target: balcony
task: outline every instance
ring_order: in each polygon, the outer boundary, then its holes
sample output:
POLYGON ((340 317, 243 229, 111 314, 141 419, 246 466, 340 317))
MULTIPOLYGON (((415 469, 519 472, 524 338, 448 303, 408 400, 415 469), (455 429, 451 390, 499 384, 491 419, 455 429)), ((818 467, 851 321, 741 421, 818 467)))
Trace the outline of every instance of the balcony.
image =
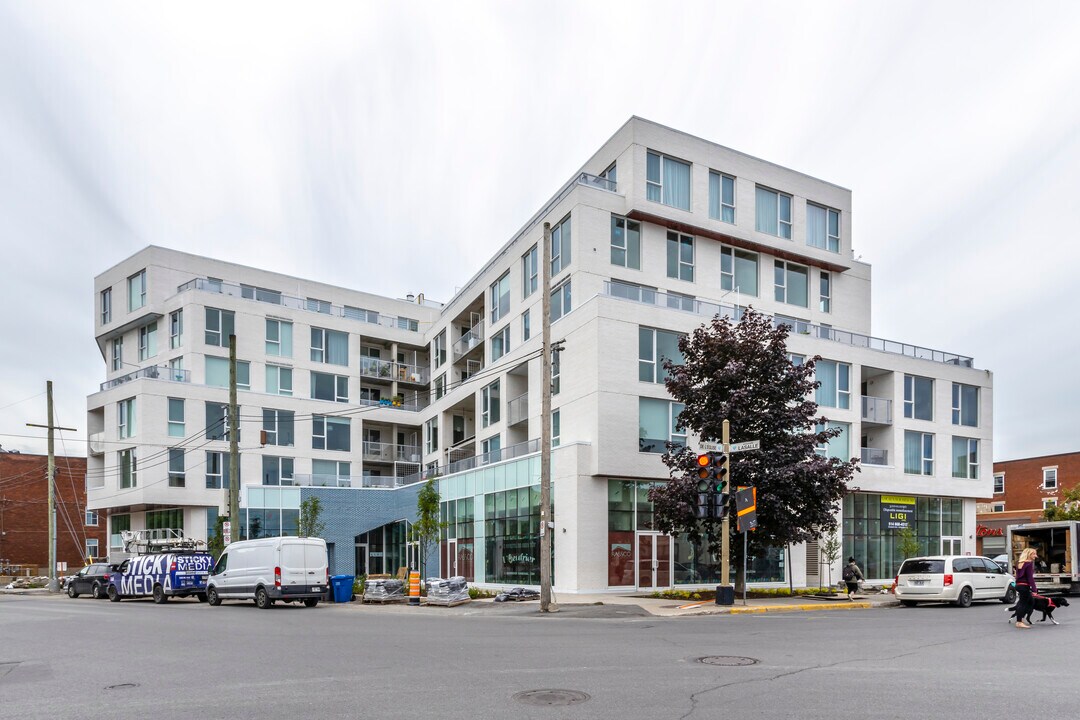
POLYGON ((577 177, 577 183, 583 185, 603 190, 608 192, 617 193, 617 183, 609 179, 583 172, 577 177))
MULTIPOLYGON (((774 325, 787 324, 792 327, 791 334, 806 335, 851 346, 968 368, 974 367, 973 358, 860 334, 782 317, 773 317, 774 325)), ((646 305, 674 309, 709 318, 719 315, 736 320, 740 318, 745 308, 701 301, 691 297, 663 292, 651 288, 615 281, 605 281, 601 295, 646 305)))
POLYGON ((186 383, 190 382, 190 371, 186 370, 172 369, 167 366, 149 366, 109 380, 100 384, 100 391, 104 391, 118 386, 127 382, 141 378, 145 378, 186 383))
POLYGON ((361 377, 369 378, 388 382, 395 381, 419 385, 427 385, 429 378, 429 371, 426 367, 382 360, 369 357, 360 357, 360 373, 361 377))
POLYGON ((888 466, 888 453, 887 449, 861 447, 860 450, 860 457, 863 465, 884 466, 888 466))
POLYGON ((105 450, 105 433, 103 432, 91 433, 88 437, 88 451, 90 455, 100 456, 104 454, 105 450))
POLYGON ((421 458, 421 449, 417 446, 403 445, 366 441, 362 443, 362 457, 365 462, 381 462, 385 463, 402 462, 419 463, 421 458))
POLYGON ((280 479, 280 485, 285 486, 356 488, 369 488, 390 489, 403 486, 411 483, 405 478, 390 476, 379 476, 368 474, 360 476, 343 476, 315 474, 297 474, 290 478, 284 478, 280 479))
POLYGON ((235 297, 338 317, 343 317, 365 323, 417 333, 419 332, 419 320, 411 318, 385 315, 374 311, 348 306, 339 306, 321 301, 285 295, 279 292, 202 278, 196 278, 177 287, 178 294, 190 290, 197 290, 235 297))
POLYGON ((508 402, 507 407, 508 426, 512 426, 528 420, 529 408, 528 402, 529 398, 527 392, 508 402))
POLYGON ((361 398, 357 401, 359 405, 371 407, 383 407, 391 409, 398 409, 412 412, 416 412, 425 409, 430 403, 430 397, 428 392, 417 392, 408 397, 402 395, 376 400, 361 398))
POLYGON ((458 340, 453 344, 452 349, 453 362, 457 362, 467 355, 481 344, 484 338, 483 329, 483 320, 481 320, 458 340))
POLYGON ((892 424, 892 400, 870 396, 862 396, 861 401, 861 418, 864 422, 888 425, 892 424))

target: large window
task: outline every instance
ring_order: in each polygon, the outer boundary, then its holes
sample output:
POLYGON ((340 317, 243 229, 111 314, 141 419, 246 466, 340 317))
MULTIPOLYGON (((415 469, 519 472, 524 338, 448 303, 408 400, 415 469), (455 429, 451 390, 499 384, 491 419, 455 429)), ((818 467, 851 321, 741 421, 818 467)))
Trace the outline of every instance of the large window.
POLYGON ((312 460, 313 474, 324 479, 349 480, 351 476, 351 463, 347 461, 323 460, 312 460))
POLYGON ((994 474, 994 494, 1001 494, 1005 492, 1005 473, 994 474))
POLYGON ((694 278, 695 253, 693 237, 670 231, 667 234, 667 277, 693 282, 694 278))
POLYGON ((690 210, 691 194, 691 164, 650 151, 647 154, 647 172, 646 195, 648 200, 661 203, 688 211, 690 210))
POLYGON ((933 379, 919 376, 904 375, 904 418, 927 420, 933 420, 933 379))
MULTIPOLYGON (((205 414, 206 428, 205 435, 207 440, 229 440, 229 428, 228 405, 221 403, 205 402, 205 414)), ((238 415, 240 415, 239 408, 238 409, 238 415)))
POLYGON ((510 326, 509 323, 491 337, 491 358, 492 364, 510 351, 510 326))
POLYGON ((128 398, 117 403, 118 429, 118 437, 122 439, 135 437, 135 418, 136 402, 135 398, 128 398))
POLYGON ((119 479, 119 485, 121 489, 133 488, 137 486, 137 465, 136 452, 134 448, 123 450, 118 453, 119 479))
POLYGON ((832 308, 831 303, 831 274, 826 271, 820 271, 819 278, 819 311, 826 313, 830 313, 832 308))
POLYGON ((437 452, 440 448, 438 434, 438 418, 437 416, 425 422, 425 453, 432 453, 437 452))
POLYGON ((157 343, 156 339, 157 327, 156 321, 139 328, 139 349, 138 353, 139 361, 145 361, 157 354, 157 343))
POLYGON ((567 268, 571 262, 571 218, 569 215, 551 229, 551 276, 555 277, 561 270, 567 268))
POLYGON ((539 276, 538 246, 534 244, 522 257, 522 268, 523 298, 530 296, 538 288, 539 276))
POLYGON ((482 388, 481 395, 481 426, 485 428, 500 421, 500 381, 496 381, 482 388))
POLYGON ((686 445, 686 430, 678 426, 678 418, 684 407, 681 403, 665 400, 641 397, 639 401, 639 452, 654 453, 663 453, 667 451, 667 443, 671 442, 678 448, 686 445))
POLYGON ((446 330, 444 330, 434 337, 432 348, 432 356, 435 368, 440 367, 446 360, 447 355, 446 350, 446 330))
MULTIPOLYGON (((535 584, 539 583, 540 555, 539 516, 540 498, 538 485, 490 493, 483 496, 485 504, 484 512, 485 582, 514 585, 535 584)), ((447 536, 454 529, 457 554, 455 565, 459 575, 469 572, 472 566, 473 526, 473 511, 471 498, 443 503, 444 520, 447 524, 447 536)))
POLYGON ((168 398, 168 436, 183 438, 186 434, 185 423, 185 401, 181 398, 168 398))
POLYGON ((292 480, 294 476, 294 459, 287 457, 266 456, 264 455, 262 459, 262 485, 281 485, 283 480, 292 480))
POLYGON ((792 238, 792 196, 761 187, 756 187, 756 229, 761 232, 788 239, 792 238))
POLYGON ((978 387, 959 383, 952 383, 952 424, 973 427, 978 427, 978 387))
POLYGON ((824 457, 837 459, 845 462, 851 459, 850 436, 850 424, 832 421, 817 425, 817 431, 822 432, 827 429, 839 428, 841 432, 816 448, 815 452, 824 457))
POLYGON ((266 393, 286 396, 292 396, 293 392, 293 372, 292 368, 270 365, 266 365, 266 393))
POLYGON ((114 371, 118 371, 122 369, 123 365, 123 337, 120 336, 113 339, 111 345, 112 349, 111 358, 111 369, 114 371))
POLYGON ((952 442, 952 474, 953 478, 978 479, 978 440, 973 438, 953 437, 952 442))
POLYGON ((1043 489, 1057 489, 1058 483, 1058 467, 1047 467, 1042 469, 1043 477, 1043 489))
MULTIPOLYGON (((881 522, 882 496, 876 494, 850 493, 843 499, 843 558, 855 556, 867 579, 893 579, 904 558, 899 546, 900 537, 896 531, 883 528, 881 522)), ((917 555, 939 555, 942 551, 941 537, 959 537, 963 535, 963 500, 954 498, 916 497, 914 517, 911 527, 919 544, 917 555)))
POLYGON ((490 286, 489 293, 490 323, 494 324, 509 312, 510 308, 510 283, 509 270, 490 286))
POLYGON ((111 298, 111 288, 108 288, 100 292, 100 324, 105 325, 111 322, 111 309, 112 305, 111 298))
POLYGON ((676 364, 682 364, 684 360, 683 356, 678 347, 678 342, 682 335, 672 332, 644 327, 639 327, 639 381, 654 383, 664 383, 669 375, 663 368, 664 360, 669 359, 676 364))
POLYGON ((144 518, 145 526, 148 530, 170 529, 183 531, 184 525, 184 511, 180 508, 171 508, 173 509, 161 510, 147 511, 144 518))
POLYGON ((808 307, 808 267, 779 260, 774 260, 774 296, 776 301, 803 307, 808 307))
POLYGON ((907 430, 904 434, 904 473, 911 474, 932 476, 934 472, 933 464, 934 458, 934 435, 930 433, 925 433, 907 430))
POLYGON ((206 451, 205 474, 205 487, 208 489, 217 489, 228 488, 230 485, 230 480, 229 459, 226 453, 215 451, 206 451))
POLYGON ((293 324, 286 321, 268 318, 265 322, 265 353, 270 356, 291 358, 293 353, 293 324))
POLYGON ((348 376, 311 372, 311 395, 312 399, 332 401, 348 403, 348 376))
POLYGON ((850 409, 850 383, 851 369, 850 365, 830 360, 818 360, 815 366, 815 377, 820 384, 816 392, 816 402, 821 406, 845 409, 850 409))
POLYGON ((263 408, 263 429, 265 433, 267 445, 280 446, 295 446, 295 416, 293 411, 263 408))
MULTIPOLYGON (((205 355, 205 385, 212 387, 229 388, 229 359, 205 355)), ((250 362, 238 360, 236 364, 237 388, 250 391, 250 362)))
POLYGON ((709 178, 709 214, 711 218, 734 224, 735 220, 735 178, 731 176, 714 171, 710 171, 709 178))
POLYGON ((205 310, 205 342, 209 345, 224 347, 229 347, 229 336, 235 334, 235 312, 208 307, 205 310))
POLYGON ((343 366, 347 367, 349 363, 348 354, 348 333, 312 327, 310 333, 311 337, 310 356, 311 361, 343 366))
POLYGON ((840 214, 837 210, 807 203, 807 245, 836 253, 840 252, 840 214))
POLYGON ((182 488, 186 486, 185 457, 185 451, 181 448, 169 448, 168 453, 168 486, 173 487, 182 488))
POLYGON ((641 232, 639 223, 616 215, 611 215, 610 261, 614 265, 640 270, 641 266, 641 232))
POLYGON ((721 289, 729 291, 735 291, 741 294, 758 296, 758 254, 726 246, 721 246, 721 289))
POLYGON ((129 312, 142 308, 146 304, 147 288, 147 284, 146 271, 144 270, 136 274, 129 277, 127 281, 128 287, 128 308, 129 312))
POLYGON ((571 311, 571 281, 568 279, 552 291, 551 295, 550 314, 551 323, 555 321, 571 311))
POLYGON ((312 421, 313 425, 312 440, 312 449, 347 451, 351 450, 350 429, 350 419, 324 416, 320 415, 314 415, 312 421))

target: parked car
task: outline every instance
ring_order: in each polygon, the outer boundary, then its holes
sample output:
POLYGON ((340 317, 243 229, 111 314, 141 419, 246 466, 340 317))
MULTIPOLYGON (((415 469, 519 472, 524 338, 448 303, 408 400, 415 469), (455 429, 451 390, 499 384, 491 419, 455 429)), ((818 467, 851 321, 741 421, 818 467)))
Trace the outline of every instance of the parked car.
POLYGON ((996 564, 1001 568, 1002 572, 1009 573, 1009 561, 1008 556, 1004 554, 1000 554, 992 558, 992 561, 996 564))
POLYGON ((204 552, 160 552, 128 558, 118 565, 118 573, 111 573, 107 591, 110 601, 118 602, 122 599, 151 596, 156 604, 165 603, 170 597, 195 595, 201 601, 206 601, 206 582, 213 565, 212 555, 204 552))
POLYGON ((303 602, 306 607, 315 607, 327 591, 329 584, 327 547, 323 539, 286 536, 235 542, 230 544, 220 556, 207 583, 206 594, 210 606, 220 605, 222 599, 239 599, 254 600, 259 609, 266 609, 278 601, 291 602, 303 602))
POLYGON ((101 563, 94 563, 79 570, 76 574, 68 576, 65 580, 65 588, 69 597, 76 598, 83 594, 88 594, 97 599, 105 599, 111 576, 117 573, 117 566, 113 564, 101 563))
POLYGON ((921 602, 950 602, 960 607, 969 607, 975 600, 996 600, 1010 604, 1016 602, 1016 591, 1013 576, 1005 572, 993 561, 988 558, 973 556, 931 556, 906 559, 903 563, 894 582, 894 593, 902 604, 909 607, 921 602))

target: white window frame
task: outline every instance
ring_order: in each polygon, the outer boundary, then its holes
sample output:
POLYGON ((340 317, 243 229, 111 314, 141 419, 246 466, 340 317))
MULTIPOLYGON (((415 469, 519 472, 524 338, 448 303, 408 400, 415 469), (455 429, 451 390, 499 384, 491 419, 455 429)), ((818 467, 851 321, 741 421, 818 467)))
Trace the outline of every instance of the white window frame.
POLYGON ((552 412, 552 426, 551 445, 553 448, 559 446, 561 441, 561 410, 557 409, 552 412))
POLYGON ((117 416, 118 438, 125 439, 135 437, 136 398, 128 398, 117 402, 117 416))
POLYGON ((1058 466, 1048 466, 1042 468, 1042 489, 1058 489, 1058 466), (1052 482, 1050 479, 1052 476, 1052 482))
MULTIPOLYGON (((776 195, 777 221, 777 233, 771 233, 758 227, 755 221, 755 230, 771 236, 789 240, 793 239, 793 213, 794 199, 792 195, 761 185, 755 185, 755 204, 757 200, 757 192, 762 191, 776 195), (781 198, 787 198, 789 215, 785 221, 781 209, 782 207, 781 198), (786 227, 786 235, 784 232, 786 227)), ((757 209, 755 206, 755 217, 757 209)))
POLYGON ((446 393, 446 373, 443 373, 434 379, 434 393, 436 401, 442 398, 446 393))
POLYGON ((550 261, 551 267, 551 277, 553 278, 572 263, 571 243, 572 239, 571 226, 571 215, 569 214, 551 228, 551 257, 550 261))
POLYGON ((687 433, 684 427, 680 433, 676 427, 678 417, 685 407, 684 404, 673 401, 656 398, 643 397, 645 398, 639 398, 639 452, 643 452, 652 454, 668 452, 666 448, 654 452, 641 449, 640 442, 643 438, 640 437, 640 403, 642 399, 651 400, 655 400, 667 403, 668 416, 667 427, 668 433, 667 442, 673 442, 680 441, 685 448, 687 441, 687 433))
POLYGON ((85 510, 84 525, 88 527, 97 527, 99 521, 98 519, 99 517, 96 511, 90 510, 85 510))
POLYGON ((809 308, 810 281, 810 270, 809 266, 778 259, 774 259, 774 271, 773 275, 774 293, 774 300, 797 307, 809 308), (788 285, 787 281, 789 272, 789 268, 801 268, 805 270, 806 280, 806 290, 807 296, 804 303, 791 302, 788 291, 788 285), (777 282, 776 270, 782 270, 783 283, 777 282), (777 290, 782 290, 783 298, 777 297, 777 290))
POLYGON ((1058 507, 1058 498, 1053 497, 1051 498, 1042 498, 1042 509, 1045 510, 1051 507, 1058 507))
POLYGON ((561 357, 562 351, 551 353, 551 361, 550 365, 551 371, 551 392, 552 396, 558 395, 561 390, 561 357))
POLYGON ((112 288, 110 287, 101 291, 100 296, 100 324, 104 326, 111 322, 112 314, 111 292, 112 288))
POLYGON ((438 435, 439 431, 439 419, 437 415, 425 422, 425 450, 427 454, 438 452, 440 448, 438 435))
POLYGON ((205 484, 207 489, 223 489, 227 487, 225 480, 225 476, 228 471, 225 453, 218 451, 206 451, 206 459, 205 484))
MULTIPOLYGON (((825 211, 825 246, 811 244, 810 238, 809 227, 807 230, 807 246, 813 247, 835 253, 840 253, 841 214, 840 211, 821 204, 807 201, 807 206, 817 208, 825 211), (830 221, 834 216, 836 220, 836 235, 832 234, 830 230, 830 221)), ((809 226, 809 209, 807 215, 807 223, 809 226)))
POLYGON ((551 315, 550 320, 553 323, 570 312, 572 308, 571 305, 572 296, 571 279, 568 278, 551 292, 551 298, 550 311, 551 315))
POLYGON ((118 336, 112 340, 112 362, 111 367, 113 371, 120 371, 123 367, 123 336, 118 336))
POLYGON ((909 374, 905 374, 904 379, 904 417, 910 419, 916 419, 926 421, 932 421, 934 416, 934 379, 923 376, 918 376, 909 374), (916 380, 928 380, 930 383, 930 418, 915 418, 915 412, 916 411, 915 388, 916 380))
POLYGON ((486 428, 501 421, 501 393, 500 380, 496 380, 486 386, 481 391, 481 427, 486 428))
POLYGON ((118 476, 118 484, 120 489, 129 489, 137 487, 137 456, 135 448, 127 448, 118 452, 118 462, 117 466, 118 476), (126 455, 130 466, 130 476, 125 485, 125 479, 123 469, 126 455))
POLYGON ((489 290, 490 324, 493 325, 510 312, 510 273, 508 269, 497 279, 490 285, 489 290))
POLYGON ((433 338, 432 354, 435 369, 439 367, 446 362, 447 353, 446 352, 446 335, 447 331, 444 329, 433 338))
POLYGON ((694 236, 668 230, 667 234, 666 249, 666 272, 668 278, 677 279, 688 282, 695 282, 696 245, 694 236), (684 261, 682 250, 687 244, 690 249, 691 258, 689 262, 684 261), (675 275, 672 275, 671 258, 673 247, 675 254, 675 275), (683 276, 685 268, 689 269, 689 278, 683 276))
POLYGON ((680 333, 671 330, 659 329, 639 325, 638 340, 639 349, 638 356, 638 381, 654 384, 664 384, 667 379, 662 367, 663 359, 659 355, 657 334, 662 333, 676 336, 677 340, 685 337, 685 333, 680 333), (643 332, 648 332, 650 336, 650 358, 643 357, 641 343, 643 332), (641 370, 643 366, 649 366, 651 380, 643 380, 641 376, 641 370))
MULTIPOLYGON (((314 375, 327 375, 334 378, 334 402, 348 403, 348 376, 331 373, 324 373, 312 370, 310 379, 312 399, 321 399, 314 396, 315 386, 314 375), (342 381, 344 381, 345 395, 341 394, 342 381)), ((327 399, 323 399, 325 401, 331 401, 327 399)))
POLYGON ((311 361, 341 367, 348 367, 348 350, 349 338, 347 332, 334 330, 318 327, 310 327, 310 349, 309 356, 311 361), (329 338, 331 334, 343 335, 345 339, 346 355, 346 361, 345 364, 329 362, 329 338))
POLYGON ((292 358, 292 329, 293 323, 289 321, 276 318, 265 318, 265 354, 269 356, 277 357, 292 358), (284 352, 282 337, 283 326, 288 326, 290 338, 288 353, 284 352), (276 338, 271 337, 271 330, 272 326, 276 331, 276 338))
POLYGON ((538 245, 533 245, 522 257, 522 266, 523 298, 527 298, 539 288, 539 249, 538 245))
POLYGON ((133 275, 128 277, 128 311, 132 312, 145 306, 147 293, 146 269, 144 269, 133 275), (132 290, 138 290, 138 304, 132 303, 135 298, 132 290))
POLYGON ((312 450, 324 450, 330 452, 351 452, 351 423, 349 418, 344 418, 315 414, 312 418, 312 450), (346 436, 348 441, 348 448, 328 448, 328 428, 330 424, 343 425, 350 429, 346 436))
POLYGON ((170 313, 169 320, 169 349, 176 349, 180 347, 182 343, 183 329, 183 309, 178 309, 170 313))
POLYGON ((831 296, 832 276, 830 272, 823 270, 819 270, 819 311, 826 313, 831 313, 831 296))
POLYGON ((156 355, 156 341, 157 321, 139 327, 138 334, 138 356, 140 362, 145 361, 156 355))
POLYGON ((993 503, 991 508, 991 512, 996 513, 1000 513, 1005 512, 1006 505, 1003 501, 998 503, 993 503))
POLYGON ((652 150, 648 150, 646 168, 646 200, 690 212, 693 206, 693 164, 687 161, 652 150), (677 205, 665 198, 665 188, 663 182, 664 174, 664 164, 669 161, 686 166, 690 181, 688 200, 688 207, 677 205), (658 157, 659 178, 655 181, 648 178, 648 156, 658 157), (654 187, 659 191, 659 199, 649 198, 649 190, 654 187))
POLYGON ((906 430, 905 433, 910 432, 919 436, 920 458, 920 462, 918 472, 912 473, 908 472, 906 465, 906 433, 905 436, 905 443, 904 454, 905 458, 904 471, 905 474, 927 477, 932 477, 934 474, 934 456, 935 434, 912 430, 906 430), (926 437, 930 437, 930 454, 926 455, 926 437), (927 472, 927 463, 929 463, 929 472, 927 472))
POLYGON ((721 263, 720 267, 721 277, 721 290, 731 291, 741 295, 746 295, 758 297, 760 292, 760 279, 761 257, 758 253, 727 245, 721 245, 721 263), (754 257, 756 281, 754 292, 750 292, 735 283, 736 272, 735 266, 736 254, 741 254, 754 257), (730 265, 730 272, 724 270, 725 257, 729 259, 730 265))
POLYGON ((266 364, 266 371, 267 377, 266 392, 270 394, 289 397, 293 396, 293 368, 270 364, 266 364), (272 374, 276 376, 276 385, 278 389, 275 393, 271 391, 271 384, 269 379, 272 374), (288 377, 288 386, 287 389, 281 379, 286 376, 288 377))
POLYGON ((995 473, 993 477, 994 477, 994 487, 993 494, 1003 494, 1005 491, 1005 473, 995 473), (1000 491, 998 488, 1000 484, 1000 491))
POLYGON ((531 308, 524 310, 521 316, 522 324, 522 343, 527 342, 531 337, 531 308))
POLYGON ((979 387, 964 383, 952 382, 952 424, 956 426, 969 427, 979 427, 978 418, 980 399, 979 387), (973 388, 975 391, 975 406, 976 421, 975 425, 970 425, 963 422, 963 418, 965 407, 963 387, 973 388))
POLYGON ((507 324, 500 330, 492 335, 490 344, 491 346, 491 362, 493 363, 505 356, 510 352, 510 324, 507 324), (495 352, 498 347, 499 353, 495 352))
POLYGON ((954 448, 952 452, 952 477, 956 479, 978 479, 979 459, 979 443, 978 439, 959 436, 953 436, 954 448), (968 467, 966 475, 957 475, 958 470, 956 463, 957 459, 955 449, 955 441, 960 440, 966 441, 966 454, 968 467), (970 461, 973 446, 974 450, 975 462, 970 461))
POLYGON ((204 338, 205 344, 213 346, 229 348, 228 334, 224 333, 224 317, 227 315, 232 317, 233 327, 233 334, 235 334, 235 312, 218 308, 205 307, 205 319, 204 338), (216 313, 216 329, 211 329, 210 318, 216 313), (209 338, 216 335, 216 342, 209 338))
POLYGON ((186 488, 186 481, 185 452, 183 448, 168 448, 167 469, 167 485, 171 488, 186 488))
POLYGON ((835 369, 835 378, 836 396, 830 399, 836 404, 829 404, 816 399, 816 393, 814 398, 820 406, 841 409, 851 409, 851 390, 852 366, 848 363, 827 358, 823 358, 815 364, 815 376, 819 374, 823 362, 831 363, 835 369), (846 384, 846 389, 841 385, 842 378, 846 384), (846 373, 842 371, 846 368, 846 373))
POLYGON ((332 305, 329 301, 321 300, 316 298, 308 297, 305 301, 305 309, 312 312, 316 312, 324 314, 331 314, 332 310, 332 305))
POLYGON ((611 214, 611 226, 609 256, 611 264, 620 267, 637 270, 641 270, 641 239, 642 235, 640 223, 619 215, 611 214), (631 230, 631 225, 635 225, 638 238, 636 256, 632 255, 629 240, 629 234, 631 230), (622 232, 622 246, 616 242, 616 228, 621 224, 622 232), (624 263, 615 262, 614 255, 616 251, 622 251, 624 263))
POLYGON ((99 544, 99 540, 96 538, 85 538, 85 545, 84 549, 86 554, 85 558, 101 558, 98 554, 100 549, 99 544))
POLYGON ((184 398, 167 397, 167 433, 169 437, 183 438, 186 434, 186 404, 184 398), (174 419, 173 407, 179 407, 179 419, 174 419))
POLYGON ((278 447, 293 447, 295 444, 295 412, 273 408, 263 408, 262 429, 266 435, 266 445, 278 447), (278 435, 280 428, 280 424, 283 419, 290 420, 293 426, 293 443, 289 444, 279 443, 278 435), (282 414, 287 414, 291 417, 283 418, 282 414), (272 413, 272 416, 268 418, 266 413, 272 413))
POLYGON ((718 221, 733 224, 737 224, 736 206, 736 178, 731 175, 710 169, 709 174, 709 217, 718 221), (719 210, 719 214, 713 214, 713 177, 718 177, 718 183, 717 187, 719 192, 717 206, 719 210), (725 181, 730 181, 731 187, 732 203, 724 203, 724 187, 725 181), (730 208, 732 217, 732 220, 724 220, 723 216, 725 208, 730 208))

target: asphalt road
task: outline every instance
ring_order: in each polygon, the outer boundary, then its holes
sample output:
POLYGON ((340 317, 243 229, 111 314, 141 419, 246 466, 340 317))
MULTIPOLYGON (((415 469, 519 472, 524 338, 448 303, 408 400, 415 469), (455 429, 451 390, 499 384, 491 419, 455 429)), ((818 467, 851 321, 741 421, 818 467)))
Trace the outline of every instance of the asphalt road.
POLYGON ((800 718, 924 718, 1075 717, 1078 703, 1074 665, 1080 645, 1080 605, 1059 610, 1060 627, 1042 623, 1027 631, 1009 626, 1001 603, 980 604, 966 610, 940 606, 791 614, 657 618, 623 607, 567 607, 559 615, 540 617, 533 605, 442 608, 347 606, 279 606, 260 612, 250 602, 213 608, 191 601, 110 603, 83 598, 0 596, 0 718, 40 718, 439 718, 443 720, 490 718, 800 718), (573 706, 537 707, 513 699, 517 692, 553 688, 581 691, 591 697, 573 706), (737 656, 757 659, 750 667, 716 667, 697 662, 702 656, 737 656), (1012 701, 1018 694, 1029 699, 1021 710, 1012 701))

